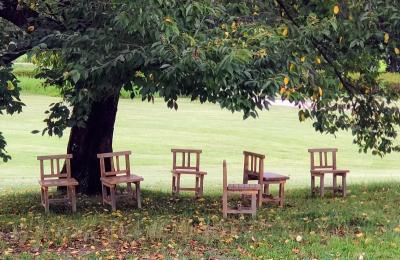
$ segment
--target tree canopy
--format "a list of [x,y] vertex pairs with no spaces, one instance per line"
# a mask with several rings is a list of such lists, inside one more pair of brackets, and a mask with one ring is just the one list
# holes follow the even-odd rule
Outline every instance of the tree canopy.
[[[10,114],[21,111],[23,104],[20,100],[18,82],[12,72],[11,62],[23,53],[31,54],[39,68],[37,76],[45,79],[46,83],[60,86],[64,101],[50,105],[44,133],[61,135],[66,127],[85,127],[95,103],[102,102],[112,96],[118,96],[122,88],[129,91],[132,97],[139,96],[144,100],[151,101],[156,93],[163,97],[169,107],[177,109],[179,97],[186,96],[198,101],[216,103],[232,111],[242,111],[245,117],[256,117],[259,110],[268,109],[271,100],[278,98],[287,100],[299,106],[299,121],[310,119],[317,131],[334,134],[340,130],[351,130],[361,151],[382,155],[394,151],[400,151],[400,146],[396,140],[400,126],[399,90],[388,86],[378,78],[379,61],[400,54],[400,1],[323,1],[315,0],[279,1],[212,1],[145,0],[91,1],[17,1],[7,0],[0,3],[0,27],[9,29],[1,30],[0,49],[0,112]],[[0,133],[0,157],[7,159],[4,140]]]

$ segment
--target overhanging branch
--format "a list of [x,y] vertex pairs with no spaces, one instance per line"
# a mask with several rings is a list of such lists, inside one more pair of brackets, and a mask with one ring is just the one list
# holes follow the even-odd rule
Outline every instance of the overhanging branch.
[[0,3],[0,17],[16,26],[30,35],[30,41],[22,46],[17,46],[17,48],[11,51],[0,54],[0,64],[7,65],[17,58],[31,50],[35,45],[39,43],[41,38],[50,33],[57,31],[65,31],[65,28],[61,22],[39,13],[25,5],[18,3],[18,0],[3,0]]

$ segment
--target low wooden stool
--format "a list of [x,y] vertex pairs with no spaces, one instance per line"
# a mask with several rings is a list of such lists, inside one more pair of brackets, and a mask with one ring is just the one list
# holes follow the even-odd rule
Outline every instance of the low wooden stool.
[[[143,181],[143,177],[131,174],[130,163],[129,157],[131,153],[130,151],[123,151],[121,152],[115,152],[98,154],[97,156],[100,160],[100,168],[102,187],[102,200],[104,205],[105,203],[111,205],[113,211],[117,210],[116,209],[116,201],[117,197],[127,197],[135,199],[137,203],[137,207],[141,209],[141,199],[140,182]],[[116,189],[118,184],[122,184],[127,183],[127,194],[117,194]],[[120,157],[124,157],[125,161],[125,167],[120,165]],[[133,191],[131,184],[135,184],[135,191]]]
[[[223,209],[223,217],[226,218],[228,213],[237,214],[250,214],[253,216],[255,216],[257,209],[257,196],[260,190],[260,184],[227,184],[227,167],[225,159],[223,162],[223,197],[222,201]],[[251,207],[241,207],[237,209],[229,208],[228,205],[228,194],[237,194],[246,196],[251,196]]]
[[[64,155],[60,155],[38,156],[37,158],[40,162],[40,179],[39,183],[41,187],[41,203],[45,208],[45,212],[48,213],[49,211],[49,204],[52,202],[66,202],[70,204],[72,208],[72,212],[76,212],[76,196],[75,187],[78,186],[78,182],[73,178],[71,176],[71,164],[72,154],[68,154]],[[67,187],[67,196],[64,198],[59,198],[49,199],[49,187]],[[48,174],[45,173],[44,161],[50,161],[50,173]],[[65,172],[62,171],[63,164],[60,164],[60,160],[65,160]]]
[[[319,148],[315,149],[307,149],[310,154],[310,163],[311,167],[310,171],[311,175],[311,193],[313,197],[318,191],[320,197],[323,197],[325,193],[325,189],[332,189],[334,196],[338,193],[340,193],[342,197],[346,197],[347,190],[346,177],[350,170],[341,169],[337,169],[336,154],[338,150],[337,148]],[[325,174],[333,174],[333,187],[325,187]],[[342,180],[342,186],[337,186],[337,177],[340,176]],[[319,178],[320,184],[319,188],[316,188],[315,181],[316,178]]]
[[[171,170],[172,176],[172,194],[174,197],[180,193],[180,191],[195,191],[195,197],[199,198],[203,196],[203,190],[204,176],[208,174],[200,169],[200,155],[202,152],[202,150],[186,149],[170,149],[173,154],[173,169]],[[186,188],[181,187],[181,175],[190,175],[195,176],[195,187],[191,188],[185,187]],[[181,154],[181,159],[182,159],[180,164],[177,163],[178,159],[178,154]],[[194,159],[194,162],[191,160]]]

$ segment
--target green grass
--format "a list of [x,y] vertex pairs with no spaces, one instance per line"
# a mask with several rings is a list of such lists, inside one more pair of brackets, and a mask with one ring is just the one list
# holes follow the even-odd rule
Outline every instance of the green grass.
[[[289,107],[272,107],[270,111],[262,112],[258,119],[243,120],[240,113],[233,114],[228,111],[221,110],[218,105],[193,103],[186,99],[180,99],[178,111],[170,110],[161,99],[156,99],[154,104],[135,100],[122,99],[119,106],[114,136],[114,150],[133,150],[132,167],[137,174],[143,175],[145,179],[144,187],[164,191],[169,189],[170,176],[169,171],[172,163],[170,148],[175,147],[189,147],[203,149],[202,160],[202,168],[209,173],[205,181],[206,188],[211,190],[220,187],[221,179],[222,160],[227,159],[230,178],[233,181],[241,181],[242,151],[248,150],[266,154],[266,169],[290,175],[289,187],[309,185],[309,162],[308,147],[339,147],[338,162],[339,167],[350,169],[349,182],[356,183],[381,180],[385,181],[400,180],[399,171],[400,153],[390,154],[382,158],[366,154],[358,154],[358,147],[352,144],[351,133],[341,132],[336,136],[319,134],[312,129],[311,122],[299,123],[297,115],[297,110]],[[7,139],[9,152],[14,159],[5,164],[0,161],[0,190],[6,186],[19,186],[36,184],[38,176],[38,164],[35,156],[42,154],[56,154],[65,152],[68,136],[68,130],[62,138],[52,137],[30,134],[32,130],[44,128],[44,113],[50,103],[59,101],[59,98],[31,95],[25,95],[21,98],[27,105],[21,115],[0,117],[1,130]]]
[[287,194],[286,207],[265,206],[258,210],[256,217],[234,215],[225,220],[221,219],[220,193],[209,193],[204,199],[195,201],[190,197],[185,196],[175,201],[170,199],[169,193],[160,193],[148,190],[144,192],[143,209],[139,210],[130,202],[122,201],[118,206],[123,210],[111,213],[102,206],[98,197],[92,198],[80,197],[78,201],[78,214],[71,214],[66,206],[53,206],[49,215],[44,215],[42,207],[38,205],[39,197],[36,188],[20,192],[11,189],[0,192],[0,258],[13,259],[17,257],[25,259],[59,259],[65,257],[84,257],[88,259],[103,257],[116,257],[134,258],[138,256],[157,259],[163,256],[167,259],[198,259],[203,258],[234,259],[357,259],[362,256],[366,259],[397,259],[400,255],[400,221],[399,216],[400,184],[382,183],[381,184],[357,185],[350,186],[350,195],[345,199],[328,196],[324,199],[308,197],[308,189],[291,189]]
[[53,86],[45,86],[42,84],[44,80],[28,77],[18,77],[19,81],[20,81],[19,85],[22,89],[22,93],[28,93],[36,95],[44,95],[54,97],[59,97],[60,95],[60,91],[57,87]]
[[400,73],[384,73],[383,75],[382,73],[381,79],[389,83],[396,84],[400,84]]

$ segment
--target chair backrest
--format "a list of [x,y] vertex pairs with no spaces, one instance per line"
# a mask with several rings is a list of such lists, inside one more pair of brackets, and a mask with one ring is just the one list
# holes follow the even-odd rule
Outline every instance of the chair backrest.
[[264,163],[265,155],[255,153],[246,151],[243,152],[244,156],[244,163],[243,174],[246,176],[252,176],[256,177],[261,180],[262,180],[264,172]]
[[200,155],[202,152],[202,150],[190,149],[170,149],[173,154],[173,170],[185,170],[200,171]]
[[310,166],[311,170],[322,169],[329,169],[336,170],[336,154],[338,150],[337,148],[316,148],[312,149],[307,149],[310,154]]
[[[38,156],[36,159],[40,161],[40,174],[41,180],[47,179],[58,178],[71,178],[71,164],[70,160],[73,158],[72,154],[66,154],[62,155],[58,155]],[[45,172],[45,162],[46,162],[49,161],[50,163],[50,172],[48,173]],[[63,168],[64,163],[61,161],[65,161],[65,168]]]
[[[121,176],[125,175],[128,176],[131,174],[130,169],[130,159],[131,151],[119,151],[121,152],[117,152],[103,153],[97,155],[97,158],[101,159],[100,160],[100,169],[101,177],[108,177]],[[120,161],[121,156],[124,161],[120,162]]]

